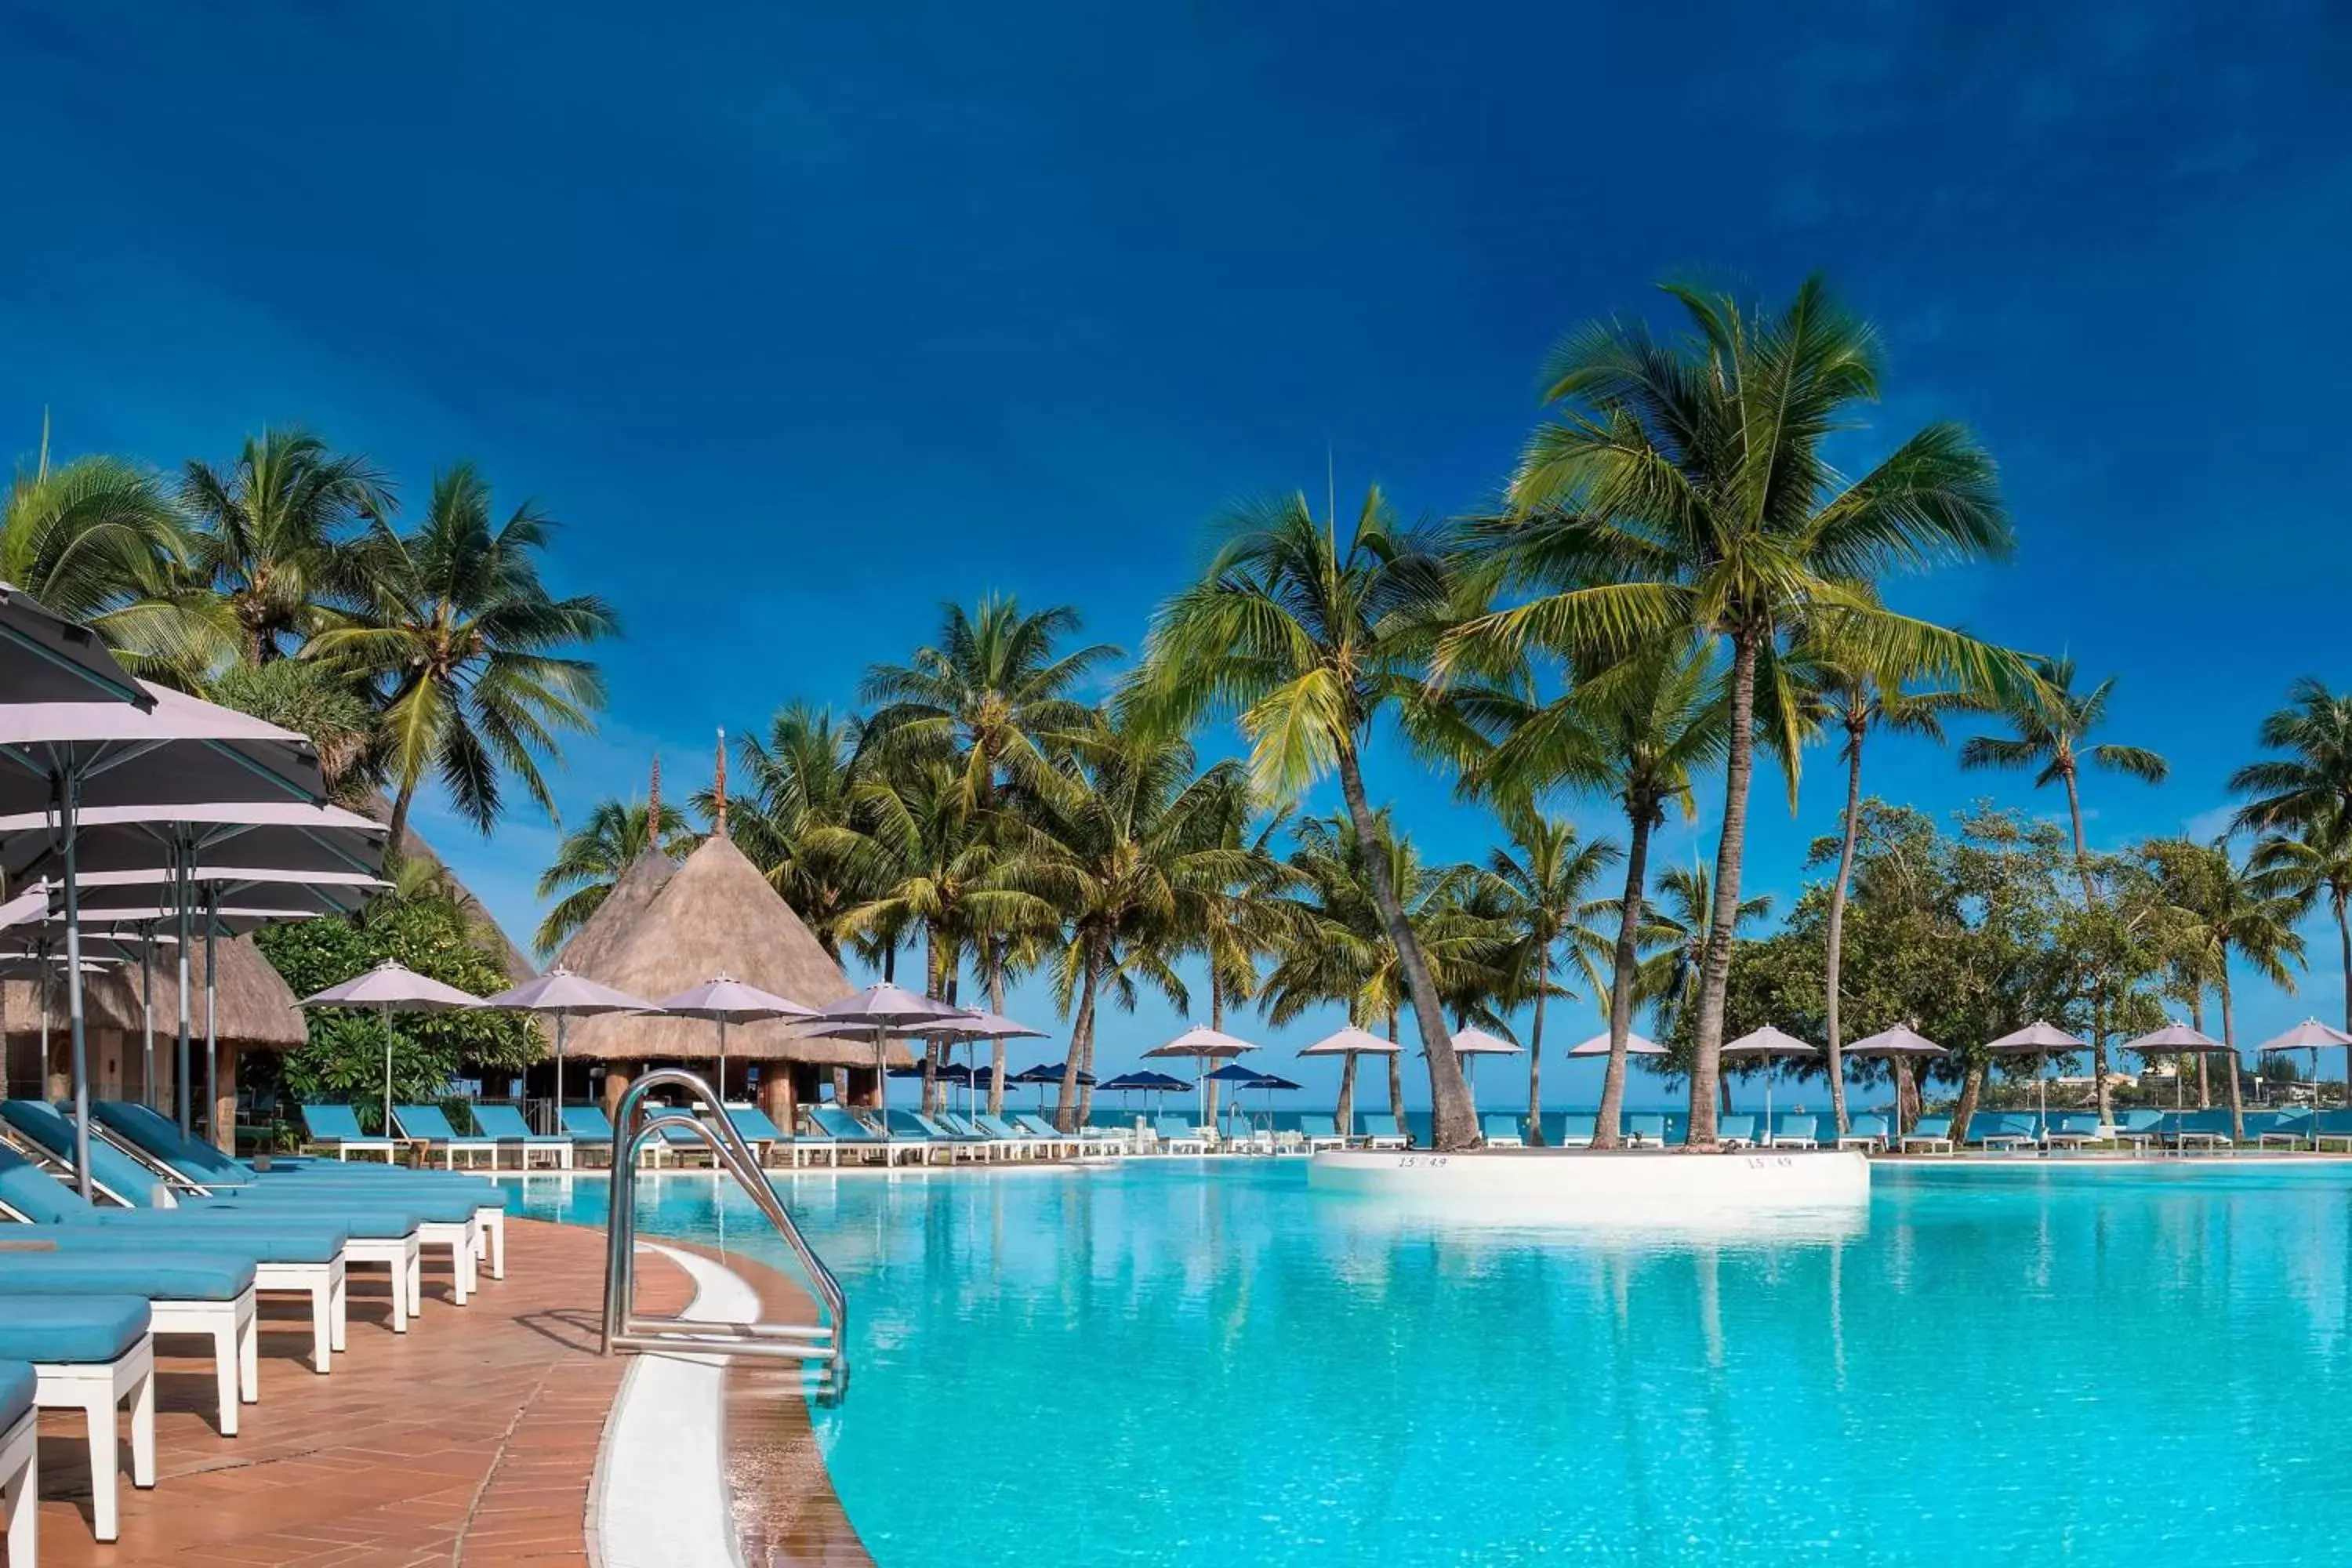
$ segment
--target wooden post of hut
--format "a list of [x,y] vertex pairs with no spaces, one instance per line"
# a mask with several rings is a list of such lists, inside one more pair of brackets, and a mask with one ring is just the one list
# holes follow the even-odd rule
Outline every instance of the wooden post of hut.
[[225,1039],[217,1042],[216,1098],[212,1111],[213,1142],[225,1153],[234,1156],[236,1149],[237,1088],[241,1049],[236,1040]]
[[774,1071],[765,1076],[761,1087],[760,1108],[779,1129],[791,1132],[796,1130],[798,1103],[793,1072],[787,1064],[784,1070]]

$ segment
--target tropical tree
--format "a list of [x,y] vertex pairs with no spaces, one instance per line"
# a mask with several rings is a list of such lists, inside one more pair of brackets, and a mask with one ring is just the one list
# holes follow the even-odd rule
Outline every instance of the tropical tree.
[[152,472],[120,458],[92,455],[53,465],[45,421],[40,449],[33,464],[14,473],[0,518],[0,576],[61,616],[87,624],[137,668],[187,679],[212,662],[219,646],[202,606],[179,595],[175,577],[192,548],[185,528],[164,487]]
[[195,524],[191,563],[194,581],[217,597],[243,662],[257,665],[278,659],[366,605],[374,586],[365,580],[375,558],[352,547],[369,526],[384,526],[394,509],[391,484],[363,456],[336,454],[315,434],[297,429],[269,431],[244,442],[236,458],[224,469],[195,459],[185,465],[179,500]]
[[1481,882],[1494,897],[1494,915],[1514,933],[1509,970],[1528,976],[1528,994],[1532,1004],[1528,1073],[1529,1141],[1541,1144],[1541,1078],[1547,1000],[1557,992],[1551,974],[1563,961],[1580,970],[1596,994],[1604,984],[1600,963],[1611,944],[1590,919],[1608,906],[1592,896],[1594,884],[1622,853],[1607,840],[1585,841],[1570,823],[1533,810],[1510,812],[1505,822],[1508,843],[1491,849]]
[[[1658,896],[1651,908],[1643,942],[1656,951],[1641,964],[1636,996],[1651,1007],[1660,1037],[1689,1037],[1696,1042],[1700,981],[1712,946],[1713,926],[1720,907],[1714,895],[1709,868],[1701,861],[1688,867],[1670,867],[1658,878]],[[1765,895],[1742,899],[1732,913],[1735,932],[1769,916],[1772,900]]]
[[[2159,784],[2169,772],[2162,755],[2143,747],[2093,742],[2088,738],[2104,723],[2116,680],[2112,676],[2085,693],[2074,690],[2076,670],[2070,657],[2035,660],[2036,681],[2014,688],[2000,708],[2014,732],[2009,736],[1973,736],[1962,747],[1959,759],[1962,769],[2034,769],[2036,788],[2060,783],[2066,795],[2075,862],[2086,911],[2098,903],[2096,882],[2085,839],[2078,779],[2084,768],[2091,767]],[[2106,1031],[2095,1028],[2093,1040],[2097,1106],[2103,1121],[2110,1112]]]
[[2273,834],[2256,841],[2249,857],[2249,868],[2258,877],[2261,891],[2291,900],[2298,912],[2307,912],[2324,900],[2337,930],[2346,997],[2346,1027],[2352,1031],[2352,831],[2347,831],[2343,818],[2331,816],[2299,824],[2293,836]]
[[2211,972],[2219,998],[2223,1043],[2231,1047],[2227,1060],[2234,1138],[2242,1138],[2242,1060],[2236,1049],[2231,973],[2234,961],[2242,960],[2259,975],[2290,993],[2294,989],[2293,970],[2303,964],[2305,945],[2294,925],[2300,911],[2294,900],[2269,889],[2262,874],[2231,855],[2226,837],[2209,845],[2176,838],[2154,840],[2143,847],[2143,856],[2168,889],[2175,909],[2193,928],[2212,954]]
[[[1457,607],[1449,560],[1435,537],[1398,527],[1376,488],[1344,536],[1336,517],[1318,524],[1303,495],[1247,507],[1228,521],[1225,540],[1201,581],[1165,603],[1155,615],[1142,664],[1124,697],[1139,721],[1180,732],[1214,710],[1234,715],[1249,745],[1252,780],[1269,801],[1286,805],[1321,775],[1336,771],[1353,830],[1367,844],[1380,837],[1360,767],[1374,720],[1392,712],[1416,744],[1433,752],[1451,732],[1442,709],[1427,700],[1427,658],[1435,633]],[[1396,952],[1431,1075],[1434,1147],[1466,1149],[1477,1139],[1475,1115],[1445,1022],[1444,1008],[1383,857],[1365,860],[1375,906]]]
[[[1223,1030],[1228,1005],[1253,1001],[1262,984],[1261,963],[1279,949],[1287,926],[1281,894],[1289,874],[1272,847],[1289,824],[1287,813],[1262,814],[1245,772],[1234,767],[1216,775],[1226,792],[1223,800],[1203,810],[1214,813],[1222,846],[1234,857],[1233,874],[1222,879],[1202,877],[1180,887],[1176,931],[1184,949],[1201,959],[1208,979],[1210,1028]],[[1214,1124],[1218,1084],[1209,1082],[1206,1110]]]
[[1511,706],[1501,697],[1485,697],[1486,724],[1502,737],[1472,774],[1473,784],[1502,801],[1526,801],[1561,786],[1612,800],[1626,816],[1629,845],[1611,964],[1608,1057],[1597,1118],[1594,1148],[1614,1148],[1618,1143],[1646,910],[1649,845],[1672,807],[1688,820],[1692,813],[1692,775],[1720,759],[1727,742],[1727,707],[1713,685],[1704,646],[1686,638],[1677,645],[1664,644],[1577,680],[1567,694],[1548,703]]
[[660,820],[658,837],[663,851],[674,856],[690,852],[696,837],[684,813],[667,803],[625,802],[607,798],[593,806],[584,821],[562,838],[555,858],[538,879],[536,897],[558,899],[540,925],[532,940],[541,957],[551,955],[600,909],[627,868],[650,852],[656,840],[653,815],[658,809]]
[[1554,355],[1546,377],[1558,416],[1535,433],[1509,485],[1507,513],[1480,533],[1507,582],[1528,591],[1514,604],[1466,621],[1447,640],[1445,662],[1541,648],[1570,658],[1620,658],[1653,639],[1700,635],[1727,653],[1728,747],[1713,894],[1718,904],[1698,973],[1689,1142],[1713,1146],[1725,996],[1740,893],[1749,786],[1759,729],[1769,721],[1792,767],[1802,715],[1774,698],[1790,688],[1778,668],[1795,635],[1833,614],[1868,658],[1958,684],[1995,684],[2019,677],[2015,658],[1958,633],[1885,609],[1876,585],[1893,574],[2005,554],[2011,541],[1990,458],[1963,426],[1937,422],[1911,436],[1850,483],[1831,466],[1824,447],[1880,389],[1877,334],[1835,304],[1819,279],[1809,279],[1779,314],[1750,313],[1729,296],[1670,287],[1690,322],[1685,342],[1663,343],[1638,321],[1599,321],[1572,335]]
[[470,464],[459,464],[436,477],[427,513],[416,531],[403,537],[378,517],[359,547],[367,597],[350,623],[318,632],[305,650],[371,680],[383,704],[388,770],[394,785],[389,838],[399,844],[416,793],[429,770],[437,776],[457,810],[487,835],[503,805],[502,774],[513,777],[552,819],[556,808],[539,763],[558,756],[558,735],[588,731],[605,694],[597,668],[572,650],[619,631],[618,616],[597,595],[552,596],[541,580],[540,558],[558,526],[530,501],[494,524],[489,486]]
[[2256,832],[2271,832],[2352,818],[2352,694],[2335,694],[2315,679],[2303,678],[2290,688],[2287,706],[2266,716],[2259,729],[2259,742],[2264,748],[2285,755],[2257,760],[2235,771],[2229,784],[2233,792],[2251,798],[2236,816],[2236,826]]
[[992,810],[1008,778],[1034,792],[1054,787],[1054,763],[1096,726],[1095,709],[1075,693],[1121,651],[1105,643],[1063,651],[1055,645],[1081,626],[1077,611],[1066,605],[1024,614],[1013,597],[984,597],[973,612],[948,604],[938,644],[919,647],[908,665],[875,665],[865,678],[862,696],[879,706],[864,723],[867,740],[888,756],[912,752],[951,755],[960,761],[966,791],[975,810]]
[[262,664],[232,663],[208,685],[210,700],[307,736],[312,742],[329,792],[349,806],[363,807],[373,800],[383,781],[382,731],[366,689],[328,665],[310,660],[282,659]]
[[1999,695],[1991,690],[1909,689],[1912,672],[1874,664],[1867,656],[1854,658],[1839,647],[1834,618],[1822,628],[1806,675],[1811,696],[1821,710],[1823,727],[1837,734],[1847,777],[1837,869],[1830,892],[1826,921],[1824,1072],[1835,1126],[1842,1136],[1848,1129],[1844,1090],[1841,983],[1843,921],[1853,873],[1863,805],[1863,764],[1865,742],[1874,731],[1944,742],[1943,717],[1979,705]]
[[[819,837],[822,831],[851,828],[856,787],[870,771],[862,760],[863,721],[838,718],[830,710],[795,701],[777,710],[764,737],[753,732],[735,738],[740,786],[730,801],[730,837],[808,926],[828,956],[839,962],[843,940],[842,920],[848,910],[872,901],[879,890],[860,880],[852,861]],[[706,792],[696,796],[697,807],[709,816],[716,810],[716,797]]]

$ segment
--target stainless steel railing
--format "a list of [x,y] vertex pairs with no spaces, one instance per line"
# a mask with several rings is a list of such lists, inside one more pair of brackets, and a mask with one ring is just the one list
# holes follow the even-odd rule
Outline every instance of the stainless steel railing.
[[[723,1114],[723,1105],[706,1079],[682,1069],[653,1070],[632,1083],[616,1108],[602,1347],[607,1356],[621,1349],[655,1349],[732,1356],[760,1356],[814,1363],[817,1373],[814,1394],[822,1405],[838,1403],[848,1383],[846,1298],[836,1278],[808,1242],[771,1185],[745,1141]],[[638,1315],[635,1310],[635,1180],[640,1151],[647,1137],[664,1135],[672,1128],[694,1131],[708,1144],[719,1167],[735,1178],[799,1259],[824,1310],[825,1321],[814,1326],[772,1323],[727,1324]],[[710,1121],[647,1103],[649,1089],[674,1085],[719,1110],[719,1119]]]

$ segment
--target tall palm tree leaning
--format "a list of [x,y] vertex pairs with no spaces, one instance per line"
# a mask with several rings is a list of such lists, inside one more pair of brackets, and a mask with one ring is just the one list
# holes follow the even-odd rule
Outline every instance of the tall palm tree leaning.
[[[2015,688],[2000,706],[2015,733],[2010,736],[1973,736],[1963,746],[1958,759],[1962,769],[2035,769],[2034,786],[2063,784],[2067,801],[2076,867],[2086,910],[2097,905],[2098,894],[2086,844],[2078,781],[2084,767],[2094,767],[2158,785],[2168,775],[2168,763],[2160,754],[2142,747],[2090,742],[2089,736],[2104,722],[2116,680],[2112,676],[2084,694],[2074,690],[2076,670],[2070,657],[2035,660],[2036,681]],[[2097,1029],[2093,1042],[2097,1109],[2104,1123],[2111,1113],[2107,1045],[2104,1029]]]
[[437,774],[457,812],[487,835],[502,804],[501,773],[513,775],[551,819],[555,808],[538,760],[555,753],[559,731],[585,732],[604,699],[596,667],[570,650],[619,632],[618,616],[594,595],[555,598],[541,582],[539,558],[557,526],[529,501],[494,525],[489,486],[470,465],[462,463],[436,477],[428,513],[415,532],[403,537],[379,518],[361,545],[369,601],[351,624],[320,631],[305,650],[374,681],[383,703],[389,767],[394,791],[387,837],[399,846],[415,795],[429,770]]
[[1628,1049],[1646,916],[1649,853],[1654,833],[1665,823],[1670,805],[1687,821],[1693,816],[1692,776],[1719,762],[1727,742],[1727,707],[1711,678],[1706,647],[1695,638],[1658,646],[1575,681],[1565,697],[1513,710],[1501,697],[1483,700],[1499,741],[1474,774],[1474,784],[1500,800],[1526,800],[1559,786],[1610,798],[1627,817],[1628,845],[1608,990],[1609,1050],[1592,1147],[1618,1147],[1630,1057]]
[[1827,910],[1824,959],[1825,1042],[1823,1065],[1836,1128],[1841,1136],[1848,1131],[1843,1062],[1842,971],[1843,922],[1856,855],[1863,801],[1862,784],[1864,744],[1874,731],[1944,742],[1943,716],[1985,704],[1996,692],[1906,689],[1913,672],[1874,665],[1867,657],[1852,658],[1837,646],[1835,619],[1822,627],[1807,682],[1826,727],[1838,733],[1847,777],[1839,855]]
[[1509,812],[1505,824],[1508,843],[1492,848],[1482,876],[1495,894],[1495,904],[1516,933],[1516,967],[1530,970],[1528,991],[1533,1006],[1528,1045],[1528,1140],[1541,1145],[1541,1078],[1547,1000],[1553,992],[1552,967],[1563,959],[1580,968],[1596,994],[1603,987],[1598,959],[1609,945],[1587,921],[1599,906],[1592,896],[1593,884],[1623,853],[1612,842],[1582,839],[1572,824],[1531,809]]
[[2232,792],[2252,798],[2236,815],[2234,826],[2264,835],[2251,860],[2273,891],[2290,893],[2309,906],[2325,895],[2337,927],[2344,979],[2346,1027],[2352,1030],[2352,694],[2335,694],[2315,679],[2303,678],[2290,689],[2287,706],[2265,717],[2259,731],[2260,743],[2283,756],[2264,758],[2236,770],[2229,782]]
[[243,661],[257,666],[288,655],[366,602],[370,552],[347,549],[371,523],[382,523],[392,514],[394,497],[387,479],[361,456],[336,454],[316,435],[298,430],[271,430],[245,441],[236,459],[224,470],[194,459],[186,465],[180,485],[180,501],[196,524],[194,573],[224,606]]
[[1468,620],[1446,639],[1440,664],[1539,649],[1574,660],[1626,657],[1651,639],[1700,635],[1727,652],[1728,743],[1710,931],[1698,994],[1688,1146],[1713,1149],[1726,995],[1742,875],[1750,777],[1762,718],[1786,727],[1780,742],[1793,767],[1800,714],[1769,697],[1788,689],[1778,666],[1795,634],[1835,613],[1853,646],[1876,659],[1957,684],[2004,685],[2023,676],[2017,658],[1962,634],[1885,609],[1876,584],[1895,574],[2007,554],[2011,539],[1990,458],[1963,426],[1941,422],[1916,431],[1861,478],[1848,481],[1828,463],[1823,444],[1879,394],[1879,344],[1874,329],[1839,308],[1814,278],[1777,314],[1750,313],[1730,296],[1669,286],[1689,323],[1684,342],[1662,343],[1641,322],[1598,321],[1570,335],[1551,359],[1545,380],[1557,415],[1532,436],[1507,491],[1508,510],[1481,539],[1527,595],[1522,602]]
[[[1427,700],[1426,661],[1437,630],[1455,609],[1455,576],[1437,538],[1398,527],[1376,488],[1344,536],[1336,517],[1318,524],[1303,495],[1247,506],[1229,520],[1224,541],[1201,581],[1160,605],[1124,701],[1141,722],[1183,731],[1211,711],[1234,714],[1249,743],[1252,778],[1264,798],[1286,805],[1323,774],[1336,770],[1354,831],[1370,845],[1378,832],[1361,773],[1361,755],[1376,717],[1391,710],[1409,738],[1433,752],[1446,719]],[[1427,959],[1407,921],[1383,856],[1365,856],[1380,918],[1399,955],[1430,1076],[1434,1148],[1465,1150],[1477,1142],[1475,1114]]]

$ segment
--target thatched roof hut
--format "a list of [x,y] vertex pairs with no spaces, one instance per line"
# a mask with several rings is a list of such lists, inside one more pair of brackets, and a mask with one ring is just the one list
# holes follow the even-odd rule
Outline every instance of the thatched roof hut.
[[[728,837],[714,833],[679,865],[658,854],[643,857],[625,872],[601,907],[563,948],[556,962],[566,968],[649,1000],[673,994],[722,973],[814,1008],[848,996],[855,988],[803,921]],[[569,1028],[568,1050],[574,1057],[609,1061],[706,1059],[715,1051],[715,1026],[694,1018],[612,1016],[578,1019]],[[856,1042],[808,1038],[801,1026],[780,1021],[730,1026],[727,1045],[730,1059],[863,1068],[873,1066],[872,1047]],[[898,1064],[913,1059],[903,1044],[893,1043],[890,1058]]]
[[[217,1037],[224,1044],[280,1051],[300,1046],[306,1038],[306,1026],[293,994],[248,935],[217,941],[219,981],[215,994]],[[134,960],[84,977],[84,1005],[87,1026],[139,1036],[142,1028],[141,965]],[[159,1036],[176,1033],[178,1012],[176,948],[158,946],[152,964],[152,1014]],[[41,1014],[41,991],[34,980],[14,980],[0,989],[8,1034],[37,1034]],[[201,1037],[205,1026],[205,949],[200,939],[190,948],[190,1015],[195,1034]],[[52,1026],[59,1031],[66,1026],[66,1004],[63,970],[48,983]]]

